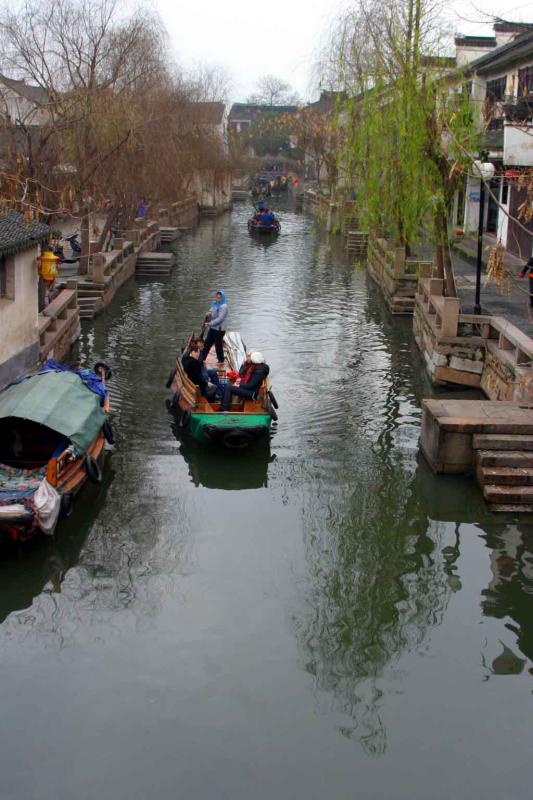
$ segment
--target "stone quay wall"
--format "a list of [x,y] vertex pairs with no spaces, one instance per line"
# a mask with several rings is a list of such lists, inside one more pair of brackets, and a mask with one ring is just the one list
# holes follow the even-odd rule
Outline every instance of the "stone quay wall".
[[379,236],[375,232],[370,232],[368,240],[368,271],[370,276],[379,287],[389,308],[393,314],[413,314],[415,305],[415,298],[419,277],[430,274],[433,262],[406,257],[405,247],[398,246],[395,242]]
[[427,371],[434,385],[453,385],[481,389],[490,400],[533,403],[533,341],[504,318],[487,315],[470,315],[460,314],[459,299],[444,297],[442,279],[426,277],[419,280],[416,298],[413,325],[415,339],[424,359]]

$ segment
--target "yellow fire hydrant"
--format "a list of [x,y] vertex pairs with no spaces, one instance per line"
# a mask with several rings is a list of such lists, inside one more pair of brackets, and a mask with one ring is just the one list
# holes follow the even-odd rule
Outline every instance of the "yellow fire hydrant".
[[43,279],[48,282],[53,282],[58,274],[58,263],[60,262],[60,258],[51,251],[46,249],[38,258],[39,266],[39,273]]

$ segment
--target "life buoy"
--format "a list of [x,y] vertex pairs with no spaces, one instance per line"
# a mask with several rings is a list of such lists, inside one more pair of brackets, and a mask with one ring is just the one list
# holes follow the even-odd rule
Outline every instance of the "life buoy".
[[115,439],[113,430],[109,419],[106,419],[103,425],[102,430],[104,436],[108,444],[113,445],[115,444]]
[[102,371],[106,382],[112,379],[112,370],[108,365],[103,362],[98,362],[93,366],[93,371],[98,375],[100,375],[100,371]]
[[74,506],[74,494],[71,492],[67,492],[61,496],[60,509],[60,513],[63,518],[69,518],[73,512]]
[[180,427],[185,428],[188,426],[191,418],[191,412],[187,409],[182,412],[179,423]]
[[85,457],[84,464],[88,477],[93,483],[97,484],[101,483],[102,479],[102,474],[101,469],[97,461],[92,457],[92,456],[88,455]]
[[252,436],[248,431],[241,429],[237,429],[232,431],[228,431],[223,437],[223,444],[230,449],[243,449],[247,447],[252,440]]
[[173,368],[170,372],[167,379],[166,384],[166,389],[170,388],[173,382],[175,374],[176,374],[176,368]]

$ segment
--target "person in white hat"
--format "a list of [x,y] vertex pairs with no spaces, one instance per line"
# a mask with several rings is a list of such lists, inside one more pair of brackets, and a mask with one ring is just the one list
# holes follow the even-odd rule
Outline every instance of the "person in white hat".
[[254,399],[264,380],[269,374],[269,366],[266,364],[264,356],[258,351],[252,351],[249,358],[250,364],[239,383],[237,384],[226,384],[222,401],[222,412],[228,412],[231,402],[231,398],[233,395],[247,399]]

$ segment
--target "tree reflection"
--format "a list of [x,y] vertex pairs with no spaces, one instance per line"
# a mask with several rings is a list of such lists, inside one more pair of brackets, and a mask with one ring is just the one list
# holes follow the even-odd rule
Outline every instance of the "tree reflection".
[[[530,663],[533,662],[533,533],[531,526],[510,524],[487,529],[487,545],[491,548],[490,565],[493,577],[483,594],[482,610],[486,616],[507,620],[506,626],[516,637],[517,646]],[[503,650],[492,663],[492,672],[496,674],[519,674],[526,663],[502,643]]]

